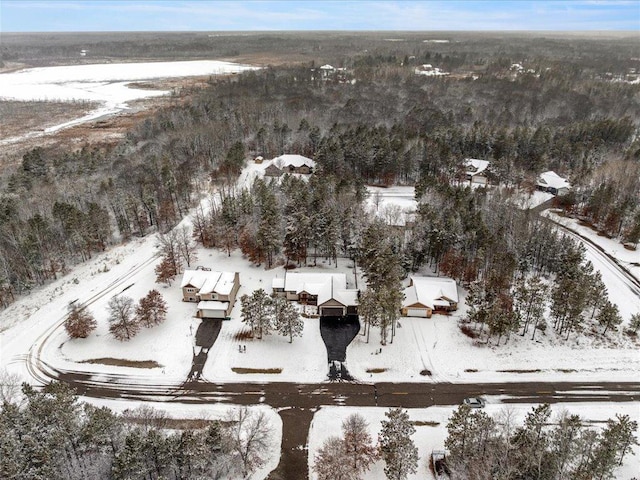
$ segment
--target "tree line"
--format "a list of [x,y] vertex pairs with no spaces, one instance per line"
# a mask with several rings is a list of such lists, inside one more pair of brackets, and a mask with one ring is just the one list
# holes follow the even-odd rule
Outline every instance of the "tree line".
[[106,407],[98,407],[79,401],[72,390],[64,384],[54,382],[37,391],[25,383],[21,394],[5,395],[0,410],[0,478],[21,480],[81,480],[85,479],[126,480],[189,479],[247,478],[266,461],[272,444],[273,430],[264,411],[252,411],[245,407],[234,410],[221,420],[208,421],[200,420],[191,427],[177,427],[176,423],[163,412],[144,406],[118,414]]
[[550,405],[544,404],[532,407],[522,423],[518,422],[511,411],[505,410],[495,417],[478,410],[474,411],[467,405],[461,405],[448,420],[445,445],[449,453],[448,462],[456,479],[486,479],[524,480],[531,479],[603,480],[616,478],[615,471],[632,452],[632,447],[639,444],[636,437],[637,423],[627,415],[616,415],[614,419],[608,419],[604,428],[592,428],[579,416],[566,411],[561,412],[553,419]]

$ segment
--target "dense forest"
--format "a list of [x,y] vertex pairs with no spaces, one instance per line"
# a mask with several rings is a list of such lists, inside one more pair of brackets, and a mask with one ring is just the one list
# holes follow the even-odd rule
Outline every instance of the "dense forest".
[[[238,208],[230,198],[224,208],[238,210],[226,235],[208,241],[240,245],[253,260],[271,265],[278,254],[300,263],[309,243],[288,247],[285,231],[296,205],[316,229],[327,229],[310,246],[328,256],[346,255],[358,227],[351,227],[364,194],[363,185],[416,184],[421,207],[410,239],[403,239],[403,271],[414,270],[426,262],[450,268],[454,258],[467,274],[448,272],[466,282],[489,278],[488,272],[506,264],[510,270],[554,272],[551,262],[530,244],[536,236],[523,233],[524,243],[500,235],[504,228],[547,232],[537,219],[518,220],[527,213],[509,211],[498,217],[491,212],[508,210],[496,196],[455,187],[464,157],[490,159],[492,183],[531,188],[537,174],[550,168],[569,177],[575,188],[562,202],[567,211],[593,222],[606,233],[633,244],[640,239],[639,179],[640,151],[636,121],[640,117],[639,84],[605,78],[605,72],[620,72],[634,63],[626,40],[596,42],[572,38],[514,39],[511,43],[488,37],[476,44],[468,40],[434,45],[415,38],[406,45],[371,39],[376,48],[360,50],[359,38],[350,43],[355,52],[338,51],[339,37],[330,36],[326,49],[348,70],[350,81],[318,77],[314,60],[304,64],[274,67],[227,78],[212,78],[208,87],[193,94],[189,102],[164,109],[129,132],[125,140],[112,147],[87,145],[79,150],[35,148],[24,153],[20,167],[4,179],[0,188],[0,280],[3,303],[53,278],[112,244],[134,236],[169,230],[212,184],[222,191],[233,182],[247,160],[258,154],[270,158],[283,153],[298,153],[315,158],[319,168],[309,192],[294,193],[297,185],[255,186],[253,196]],[[269,245],[264,248],[249,245],[260,241],[259,225],[246,219],[257,214],[265,203],[272,202],[274,213],[288,207]],[[416,76],[414,68],[427,61],[452,71],[448,77]],[[316,218],[335,219],[335,225],[318,224]],[[521,73],[510,66],[520,61],[528,69]],[[313,50],[314,39],[299,46]],[[290,39],[286,36],[272,40],[286,44]],[[494,225],[510,218],[510,226]]]

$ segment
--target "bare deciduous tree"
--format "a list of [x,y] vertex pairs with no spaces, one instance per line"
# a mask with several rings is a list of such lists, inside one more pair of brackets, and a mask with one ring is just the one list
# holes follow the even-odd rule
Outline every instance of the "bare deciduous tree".
[[242,407],[235,410],[228,415],[228,420],[230,424],[228,431],[230,436],[231,448],[237,457],[243,478],[247,478],[251,473],[264,464],[264,459],[269,449],[272,436],[272,428],[268,419],[264,411],[251,411],[246,407]]

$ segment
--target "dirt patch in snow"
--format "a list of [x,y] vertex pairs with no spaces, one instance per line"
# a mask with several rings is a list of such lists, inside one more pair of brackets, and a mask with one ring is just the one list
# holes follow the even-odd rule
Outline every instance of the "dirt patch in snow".
[[136,361],[123,359],[113,358],[98,358],[96,359],[91,359],[80,362],[80,363],[97,364],[128,367],[135,368],[141,368],[146,369],[162,367],[163,366],[155,361],[145,360],[147,361]]
[[252,368],[248,368],[234,367],[231,369],[234,373],[243,374],[279,374],[282,372],[282,368],[268,368],[264,369]]

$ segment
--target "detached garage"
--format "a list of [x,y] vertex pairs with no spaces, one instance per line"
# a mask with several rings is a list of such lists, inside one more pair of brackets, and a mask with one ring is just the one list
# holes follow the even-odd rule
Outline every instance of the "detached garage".
[[227,318],[230,305],[230,302],[212,301],[200,301],[197,306],[197,312],[196,316],[199,318]]

